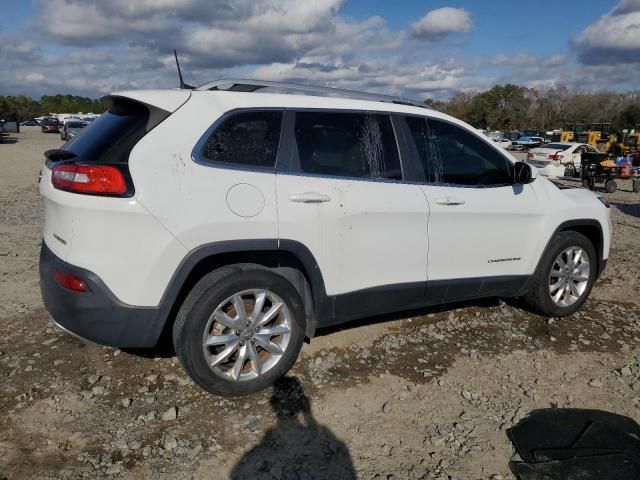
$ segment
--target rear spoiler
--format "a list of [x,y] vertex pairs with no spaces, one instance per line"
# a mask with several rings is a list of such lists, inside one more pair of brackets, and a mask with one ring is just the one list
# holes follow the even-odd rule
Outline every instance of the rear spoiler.
[[115,97],[127,98],[141,103],[150,107],[162,109],[170,113],[174,112],[190,98],[191,94],[191,90],[132,90],[128,91],[115,92],[100,99],[102,101],[108,100]]

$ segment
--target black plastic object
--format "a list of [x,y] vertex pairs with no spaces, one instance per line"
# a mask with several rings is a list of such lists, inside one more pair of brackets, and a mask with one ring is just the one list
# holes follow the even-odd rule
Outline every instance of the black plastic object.
[[515,426],[507,431],[507,436],[515,448],[515,453],[508,464],[517,480],[640,480],[640,426],[631,418],[599,410],[563,409],[544,409],[534,411]]

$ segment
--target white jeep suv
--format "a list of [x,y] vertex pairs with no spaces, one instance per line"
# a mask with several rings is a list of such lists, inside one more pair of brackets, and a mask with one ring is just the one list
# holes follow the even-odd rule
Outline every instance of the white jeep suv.
[[59,149],[47,151],[39,188],[47,206],[40,266],[43,302],[56,323],[71,333],[102,344],[123,347],[153,347],[163,333],[171,335],[182,366],[199,386],[219,394],[246,394],[265,388],[292,367],[304,341],[319,328],[369,316],[483,297],[524,297],[538,313],[558,317],[574,313],[584,302],[608,258],[611,232],[610,213],[605,201],[586,189],[561,189],[512,157],[465,123],[411,101],[349,91],[255,81],[225,80],[186,90],[120,92],[104,97],[109,111]]

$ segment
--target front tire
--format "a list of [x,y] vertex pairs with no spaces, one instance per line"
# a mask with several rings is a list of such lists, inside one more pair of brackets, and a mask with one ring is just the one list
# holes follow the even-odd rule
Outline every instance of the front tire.
[[180,309],[173,330],[174,347],[184,369],[197,384],[209,392],[221,395],[244,395],[253,393],[268,387],[285,374],[295,363],[303,344],[305,328],[305,311],[301,297],[289,281],[265,268],[249,265],[235,265],[214,270],[199,281],[188,295]]
[[588,238],[576,231],[565,231],[558,234],[553,238],[544,255],[532,279],[530,288],[525,298],[530,307],[539,314],[551,317],[562,317],[570,315],[577,311],[585,302],[596,280],[597,268],[597,260],[595,248]]

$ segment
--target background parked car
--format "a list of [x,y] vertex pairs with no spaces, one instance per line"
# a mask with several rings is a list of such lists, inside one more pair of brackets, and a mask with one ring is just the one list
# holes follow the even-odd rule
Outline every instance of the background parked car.
[[534,148],[539,147],[544,144],[544,140],[542,137],[528,136],[523,136],[512,142],[512,148],[519,149]]
[[42,133],[59,133],[62,125],[60,121],[56,118],[52,117],[49,117],[42,120],[41,125],[41,129]]
[[557,142],[544,145],[529,151],[527,158],[528,163],[538,168],[541,175],[552,177],[567,176],[573,177],[577,174],[580,168],[581,160],[581,156],[583,152],[597,153],[598,151],[590,145],[582,143],[569,143]]
[[19,125],[24,126],[40,126],[40,122],[38,120],[34,119],[32,119],[24,121]]
[[511,141],[505,138],[499,138],[495,137],[491,139],[496,145],[504,149],[507,149],[511,147],[512,143]]
[[76,136],[77,134],[81,133],[82,129],[86,127],[87,123],[82,121],[74,120],[70,120],[72,121],[67,121],[64,125],[61,130],[61,140],[69,140]]

